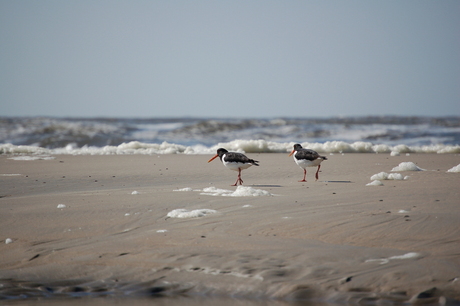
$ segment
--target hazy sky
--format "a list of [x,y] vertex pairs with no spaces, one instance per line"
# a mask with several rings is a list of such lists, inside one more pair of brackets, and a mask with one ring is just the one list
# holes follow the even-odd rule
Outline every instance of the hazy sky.
[[166,117],[176,116],[211,117],[266,117],[289,116],[302,117],[356,115],[460,115],[460,0],[310,1],[263,0],[195,1],[122,1],[0,0],[0,116]]

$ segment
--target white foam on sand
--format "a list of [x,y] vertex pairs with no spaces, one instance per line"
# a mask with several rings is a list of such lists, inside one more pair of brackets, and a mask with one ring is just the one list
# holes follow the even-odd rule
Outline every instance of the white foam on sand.
[[459,173],[460,171],[460,164],[456,166],[446,171],[448,172]]
[[406,259],[417,258],[421,257],[421,254],[415,252],[411,252],[409,253],[405,253],[407,254],[397,256],[393,256],[389,258],[390,260],[395,259]]
[[200,194],[204,195],[217,196],[226,196],[232,193],[234,191],[230,190],[222,189],[214,187],[206,187],[208,188],[204,188]]
[[264,190],[254,188],[245,186],[239,186],[234,190],[221,189],[213,186],[211,187],[207,187],[203,189],[193,189],[189,187],[181,188],[172,191],[185,192],[194,191],[201,192],[200,195],[219,196],[237,197],[270,196],[274,196],[274,195]]
[[392,256],[388,258],[374,259],[369,259],[364,262],[379,262],[380,260],[380,264],[385,264],[389,262],[391,260],[398,260],[409,259],[418,258],[422,257],[422,255],[418,253],[414,252],[410,252],[403,255]]
[[391,173],[389,174],[385,172],[380,172],[380,173],[372,175],[370,179],[373,180],[404,180],[405,178],[399,173]]
[[366,184],[366,186],[383,186],[384,184],[379,180],[375,180],[370,183]]
[[172,218],[190,218],[203,217],[207,215],[217,213],[217,211],[216,210],[208,209],[199,209],[190,211],[185,209],[176,209],[172,211],[170,211],[167,215],[167,217]]
[[273,196],[274,195],[264,190],[252,188],[253,187],[239,186],[238,186],[235,191],[223,189],[215,188],[217,187],[212,187],[204,188],[202,193],[201,194],[205,195],[218,196],[241,197],[269,196]]
[[189,187],[184,187],[186,188],[182,188],[174,190],[173,191],[185,192],[189,191],[193,191],[193,189]]
[[239,197],[258,196],[273,196],[273,194],[261,189],[257,189],[250,187],[242,186],[238,186],[236,190],[228,196]]
[[393,168],[391,171],[424,171],[426,170],[419,167],[412,162],[401,162],[398,166]]

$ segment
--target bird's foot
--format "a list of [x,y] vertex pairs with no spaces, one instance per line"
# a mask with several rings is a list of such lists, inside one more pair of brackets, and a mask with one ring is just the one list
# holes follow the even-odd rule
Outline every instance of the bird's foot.
[[237,186],[239,183],[239,185],[243,185],[243,180],[239,179],[235,182],[236,183],[230,186]]

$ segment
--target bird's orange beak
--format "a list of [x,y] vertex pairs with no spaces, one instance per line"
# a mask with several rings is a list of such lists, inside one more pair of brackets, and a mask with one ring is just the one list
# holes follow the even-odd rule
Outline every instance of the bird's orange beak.
[[209,160],[208,159],[208,163],[212,161],[220,155],[217,154],[214,156]]
[[290,157],[293,153],[294,155],[295,150],[294,150],[289,154]]

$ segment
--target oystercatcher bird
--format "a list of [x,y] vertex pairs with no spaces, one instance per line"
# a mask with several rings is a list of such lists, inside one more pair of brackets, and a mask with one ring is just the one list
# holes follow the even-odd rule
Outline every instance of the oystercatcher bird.
[[242,185],[243,181],[241,178],[241,171],[248,168],[253,165],[258,166],[257,161],[250,159],[243,154],[242,153],[230,152],[223,148],[219,148],[216,155],[209,160],[208,159],[208,163],[212,161],[216,158],[219,157],[222,162],[224,166],[231,170],[238,171],[238,177],[233,187],[239,184]]
[[306,167],[318,167],[315,176],[318,181],[318,173],[320,169],[321,165],[320,165],[323,160],[327,160],[326,156],[320,156],[316,151],[308,149],[302,148],[301,144],[295,144],[293,149],[289,156],[294,155],[294,159],[297,165],[304,169],[304,176],[302,180],[298,182],[306,182],[306,172],[307,174]]

